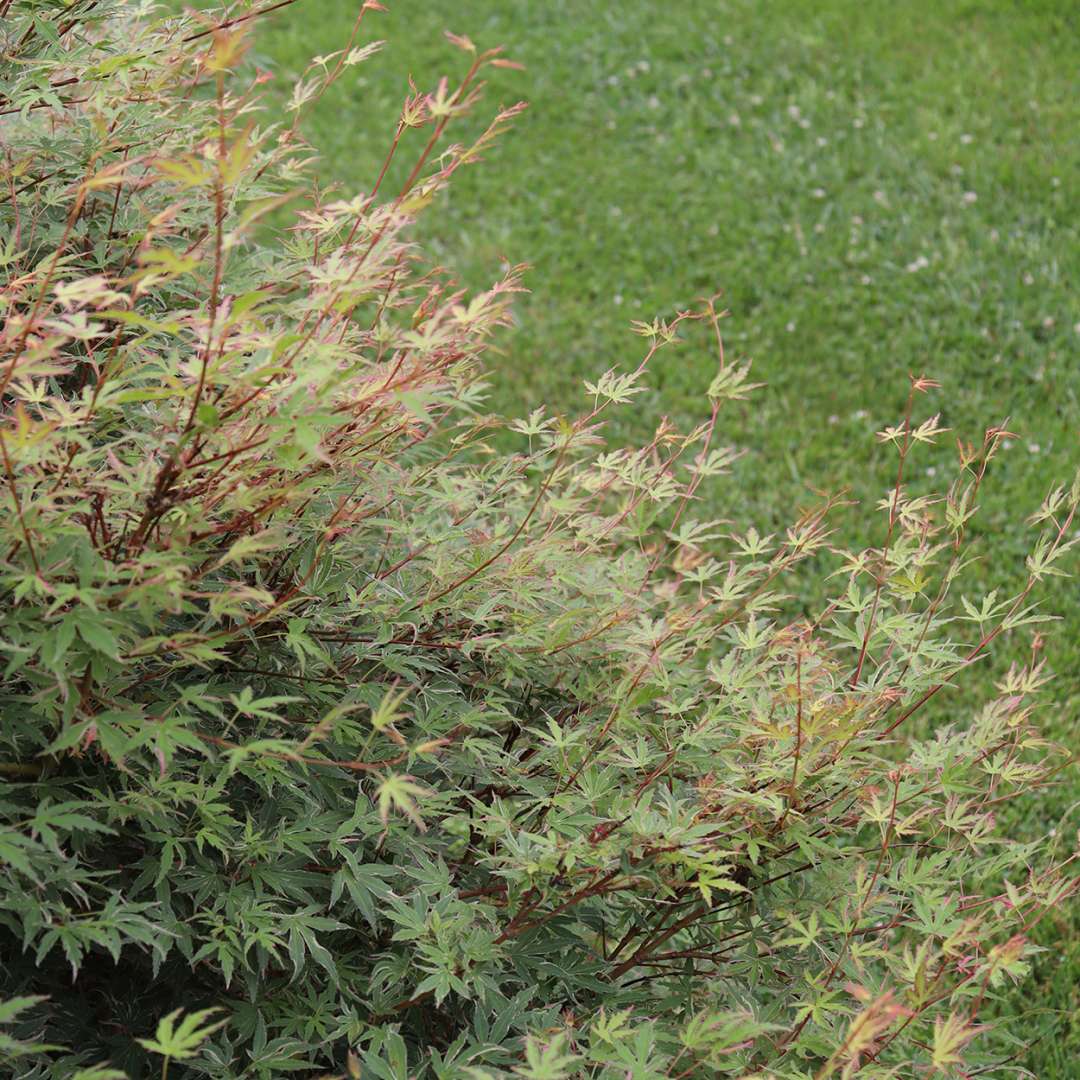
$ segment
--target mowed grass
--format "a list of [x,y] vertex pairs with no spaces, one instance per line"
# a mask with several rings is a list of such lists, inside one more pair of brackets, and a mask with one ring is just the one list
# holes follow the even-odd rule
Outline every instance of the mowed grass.
[[[974,590],[1020,583],[1028,536],[1024,520],[1054,483],[1069,481],[1080,462],[1080,80],[1080,8],[1070,0],[910,0],[902,4],[785,0],[543,0],[396,0],[389,15],[370,15],[365,38],[388,38],[389,48],[342,80],[304,127],[322,154],[322,176],[349,194],[371,188],[411,72],[423,89],[468,63],[441,35],[448,28],[485,46],[500,44],[528,70],[496,72],[483,105],[457,136],[476,130],[496,105],[527,98],[531,108],[481,165],[465,171],[417,229],[427,248],[474,288],[492,281],[504,259],[532,264],[517,326],[492,370],[495,402],[508,411],[573,409],[583,401],[582,380],[637,361],[639,343],[627,326],[723,289],[728,353],[751,358],[766,388],[725,420],[722,437],[747,451],[730,478],[707,495],[701,514],[780,528],[813,489],[849,488],[857,504],[837,517],[842,540],[879,543],[884,529],[874,506],[892,483],[894,463],[872,432],[899,419],[911,372],[937,377],[944,387],[921,405],[966,439],[1007,418],[1016,436],[989,475],[976,531],[984,560],[969,579]],[[1020,1033],[1039,1040],[1020,1060],[1042,1080],[1080,1077],[1080,920],[1074,907],[1053,912],[1036,932],[1048,949],[1030,986],[1004,1006],[1030,1015]],[[303,0],[261,24],[256,59],[287,86],[310,56],[342,47],[358,4],[344,0]],[[684,423],[699,416],[714,361],[703,338],[662,355],[651,375],[652,393],[618,421],[615,438],[641,439],[663,412]],[[1080,589],[1067,581],[1048,595],[1048,607],[1063,619],[1048,631],[1047,656],[1058,677],[1042,715],[1048,734],[1080,749]],[[1059,788],[1006,813],[1013,835],[1055,834],[1058,855],[1075,845],[1077,778],[1070,770]],[[1010,641],[939,715],[961,719],[1009,658],[1026,645]],[[948,437],[917,460],[912,483],[927,490],[947,479],[955,456]]]

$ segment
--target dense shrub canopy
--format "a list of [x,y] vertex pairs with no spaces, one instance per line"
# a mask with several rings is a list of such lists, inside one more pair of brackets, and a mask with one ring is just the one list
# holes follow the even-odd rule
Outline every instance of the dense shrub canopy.
[[[639,327],[642,362],[591,383],[582,415],[501,421],[484,410],[480,358],[520,284],[514,267],[488,292],[469,298],[410,245],[408,225],[518,111],[503,109],[475,144],[448,145],[447,128],[475,103],[484,67],[504,61],[462,39],[463,79],[407,95],[382,173],[359,192],[323,192],[297,118],[366,56],[370,0],[340,54],[315,59],[278,117],[244,51],[252,20],[166,17],[144,4],[4,1],[0,71],[4,321],[0,336],[0,659],[0,994],[0,1045],[19,1077],[143,1075],[161,1062],[176,1075],[234,1077],[310,1071],[381,1077],[970,1076],[1008,1054],[982,1024],[996,989],[1025,972],[1026,931],[1073,888],[1068,875],[995,831],[995,807],[1051,778],[1058,758],[1032,728],[1032,698],[1045,678],[1037,644],[991,700],[916,737],[918,714],[1005,633],[1036,621],[1030,593],[1069,549],[1080,487],[1054,491],[1036,514],[1029,583],[1018,596],[952,600],[967,557],[966,530],[1003,431],[960,449],[957,479],[939,499],[911,496],[904,482],[910,456],[941,430],[917,414],[933,383],[913,378],[907,413],[880,437],[896,446],[899,471],[882,505],[878,547],[851,553],[829,551],[828,499],[798,515],[784,536],[695,517],[699,487],[726,472],[722,405],[751,391],[748,366],[725,356],[715,305]],[[682,434],[665,423],[645,447],[612,449],[601,441],[605,414],[633,402],[658,351],[716,351],[700,427]],[[794,612],[782,590],[798,573],[834,574],[835,599],[824,612]]]

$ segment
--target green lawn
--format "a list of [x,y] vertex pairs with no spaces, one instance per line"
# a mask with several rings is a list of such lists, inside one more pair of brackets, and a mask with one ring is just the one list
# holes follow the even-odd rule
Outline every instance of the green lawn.
[[[419,231],[429,249],[474,287],[491,281],[504,257],[533,265],[518,327],[493,375],[497,403],[510,411],[576,405],[582,380],[638,357],[628,325],[722,288],[732,316],[726,324],[728,349],[750,357],[767,388],[727,421],[723,437],[748,451],[731,478],[710,496],[715,512],[771,528],[784,522],[809,489],[849,486],[860,503],[838,521],[845,540],[878,542],[881,523],[869,508],[891,483],[893,465],[871,434],[901,412],[908,372],[926,372],[944,383],[936,398],[947,425],[972,438],[1007,416],[1017,437],[992,473],[980,514],[985,583],[1013,585],[1022,577],[1026,512],[1080,464],[1080,302],[1080,9],[1073,0],[909,0],[900,4],[849,0],[452,0],[398,0],[390,14],[371,17],[367,35],[388,38],[390,48],[337,85],[305,127],[323,153],[324,176],[352,192],[370,187],[411,70],[423,88],[466,62],[441,36],[446,27],[486,45],[502,44],[527,71],[500,70],[489,89],[489,106],[526,98],[532,107],[482,166],[466,171]],[[1032,1011],[1023,1033],[1044,1035],[1023,1062],[1042,1080],[1080,1076],[1080,921],[1074,909],[1047,918],[1038,931],[1050,950],[1038,972],[1043,992],[1013,996],[1009,1009]],[[341,47],[358,4],[344,0],[303,0],[262,23],[257,59],[287,85],[309,56]],[[1050,599],[1063,621],[1051,634],[1047,653],[1059,676],[1044,722],[1052,736],[1080,749],[1075,723],[1080,694],[1080,592],[1069,582]],[[668,354],[623,436],[640,438],[663,411],[682,421],[698,415],[713,360],[704,346]],[[1007,824],[1018,835],[1055,829],[1062,846],[1075,838],[1077,782],[1072,772],[1059,789],[1013,813]],[[916,483],[929,485],[946,474],[952,457],[948,443],[920,459]]]

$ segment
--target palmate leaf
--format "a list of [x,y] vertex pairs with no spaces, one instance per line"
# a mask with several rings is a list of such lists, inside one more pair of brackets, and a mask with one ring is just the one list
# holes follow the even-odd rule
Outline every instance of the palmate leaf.
[[2,829],[0,833],[0,865],[8,865],[19,871],[31,880],[35,880],[35,850],[41,850],[40,846],[30,838],[13,829]]
[[138,1043],[151,1052],[171,1059],[182,1060],[194,1057],[202,1043],[212,1034],[229,1023],[227,1018],[211,1023],[205,1023],[212,1016],[222,1011],[218,1008],[209,1008],[184,1015],[184,1009],[174,1010],[158,1022],[153,1039],[138,1038]]
[[514,1073],[529,1080],[565,1080],[573,1075],[573,1066],[580,1060],[579,1056],[567,1051],[567,1041],[565,1035],[559,1035],[547,1042],[531,1036],[527,1041],[525,1048],[525,1064],[514,1068]]
[[83,801],[73,801],[57,804],[53,804],[47,799],[38,804],[29,828],[45,843],[54,850],[59,851],[59,841],[58,832],[85,832],[106,835],[114,834],[115,830],[79,811],[92,808],[94,804]]
[[380,782],[377,790],[379,815],[384,824],[388,822],[392,808],[404,815],[418,828],[423,830],[425,826],[415,799],[428,793],[426,789],[415,782],[412,776],[401,774],[388,774]]
[[345,891],[367,923],[375,930],[378,926],[379,918],[378,905],[387,901],[392,894],[385,880],[396,877],[398,872],[393,866],[360,862],[354,852],[338,847],[338,854],[344,864],[334,875],[329,900],[332,909]]
[[308,957],[322,968],[334,983],[339,982],[339,973],[332,954],[318,939],[317,932],[328,932],[338,930],[349,930],[348,926],[336,920],[317,915],[312,909],[292,915],[288,921],[288,953],[293,966],[294,978],[298,978],[305,969]]

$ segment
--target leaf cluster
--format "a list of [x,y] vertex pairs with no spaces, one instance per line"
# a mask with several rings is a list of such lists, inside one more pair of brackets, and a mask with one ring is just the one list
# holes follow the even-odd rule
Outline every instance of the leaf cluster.
[[[914,379],[906,414],[883,434],[899,457],[877,544],[860,552],[831,551],[828,498],[798,513],[782,536],[695,517],[700,485],[727,472],[722,406],[750,392],[748,364],[726,359],[714,302],[641,326],[641,363],[590,382],[582,414],[503,421],[485,408],[481,357],[508,318],[520,268],[471,298],[415,249],[409,226],[520,111],[504,108],[472,143],[449,144],[447,130],[476,103],[485,67],[505,61],[462,38],[464,75],[406,96],[382,171],[357,195],[318,186],[299,117],[374,47],[362,44],[376,2],[365,0],[343,51],[311,62],[281,119],[245,55],[252,16],[166,16],[142,4],[3,1],[0,38],[0,219],[6,239],[0,270],[0,947],[0,1047],[20,1078],[144,1076],[160,1062],[175,1075],[228,1079],[301,1073],[428,1078],[965,1076],[998,1060],[984,1018],[998,987],[1025,975],[1030,927],[1075,890],[1066,869],[996,831],[996,807],[1051,781],[1060,759],[1033,726],[1034,699],[1046,677],[1038,649],[975,711],[957,706],[928,735],[916,721],[1006,634],[1041,621],[1032,592],[1069,553],[1080,488],[1055,490],[1035,517],[1028,582],[1016,596],[958,597],[979,490],[1005,432],[961,448],[955,482],[934,499],[908,491],[911,454],[942,431],[914,415],[930,381]],[[602,436],[607,413],[634,404],[656,355],[716,350],[700,426],[682,433],[665,422],[643,447],[608,447]],[[784,594],[802,575],[833,573],[834,599],[823,612],[799,612]]]

